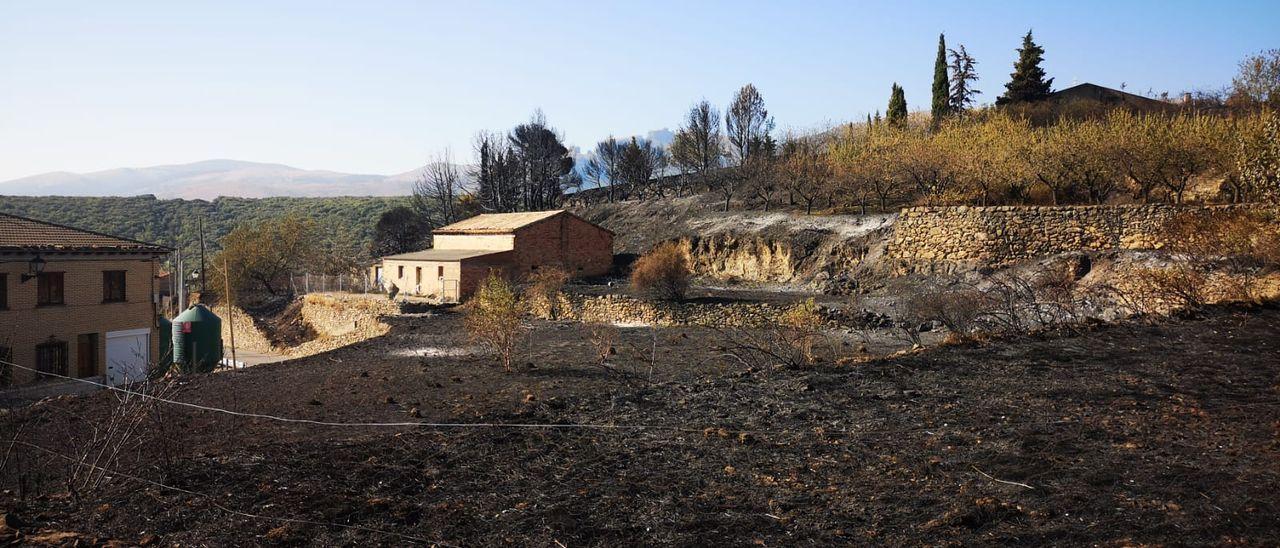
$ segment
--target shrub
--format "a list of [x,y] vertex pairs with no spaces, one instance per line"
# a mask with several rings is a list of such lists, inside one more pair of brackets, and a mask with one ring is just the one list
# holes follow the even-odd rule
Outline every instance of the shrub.
[[544,314],[549,319],[553,320],[558,319],[561,311],[561,294],[564,287],[572,277],[566,269],[558,267],[547,267],[534,272],[529,277],[525,292],[526,299],[531,307]]
[[745,366],[755,368],[766,368],[778,365],[794,369],[810,365],[816,362],[818,357],[814,347],[821,343],[832,343],[822,329],[825,323],[817,305],[811,298],[791,307],[775,317],[766,312],[744,312],[751,316],[737,326],[717,328],[725,346],[717,348],[724,351],[725,356],[732,357]]
[[824,321],[814,300],[810,298],[787,310],[779,316],[778,323],[781,328],[781,339],[802,356],[805,362],[810,363],[815,361],[813,346],[820,336]]
[[692,274],[688,258],[681,247],[676,242],[667,242],[658,245],[635,262],[630,279],[633,288],[664,300],[682,300],[686,294]]
[[524,308],[511,284],[492,271],[468,304],[466,309],[465,326],[472,339],[499,356],[505,370],[509,372],[515,351],[522,334],[521,315]]
[[1169,310],[1197,311],[1209,302],[1207,288],[1208,276],[1193,265],[1185,264],[1175,264],[1164,268],[1152,268],[1142,269],[1135,273],[1136,283],[1134,290],[1140,304],[1150,312],[1161,312]]
[[[948,285],[927,283],[914,288],[906,288],[908,293],[899,297],[902,317],[908,328],[914,328],[924,323],[936,321],[958,336],[965,337],[977,330],[979,320],[984,314],[986,302],[983,293],[970,285],[957,283]],[[914,343],[920,343],[917,337],[911,337]]]

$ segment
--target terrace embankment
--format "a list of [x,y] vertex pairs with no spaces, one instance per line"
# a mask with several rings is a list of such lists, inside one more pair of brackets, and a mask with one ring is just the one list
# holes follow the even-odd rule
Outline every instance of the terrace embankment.
[[235,330],[236,347],[258,352],[296,357],[309,356],[385,334],[390,327],[380,318],[400,313],[398,306],[381,295],[369,294],[314,293],[265,307],[256,308],[248,312],[238,307],[232,307],[229,314],[225,304],[216,304],[212,310],[222,318],[223,342],[229,347],[232,324]]

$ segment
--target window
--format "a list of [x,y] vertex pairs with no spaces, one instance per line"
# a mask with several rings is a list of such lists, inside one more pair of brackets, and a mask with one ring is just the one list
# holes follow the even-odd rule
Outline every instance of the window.
[[59,305],[64,304],[64,273],[60,272],[45,272],[37,275],[37,305]]
[[103,302],[124,302],[126,299],[125,287],[126,271],[103,271]]
[[440,265],[442,266],[438,266],[437,275],[438,278],[444,278],[444,266]]
[[57,375],[66,376],[67,372],[67,343],[60,341],[50,341],[36,346],[36,367],[41,378]]
[[8,309],[8,303],[7,299],[8,295],[7,274],[0,273],[0,310]]
[[415,284],[422,284],[422,267],[415,267]]
[[397,278],[399,279],[403,279],[404,277],[404,266],[398,266],[397,269]]

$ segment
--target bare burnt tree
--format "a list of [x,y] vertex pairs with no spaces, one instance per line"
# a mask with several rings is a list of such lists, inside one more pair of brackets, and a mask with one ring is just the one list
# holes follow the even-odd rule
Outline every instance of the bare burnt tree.
[[649,140],[632,137],[630,141],[621,151],[618,168],[618,174],[622,181],[626,183],[637,193],[643,193],[655,176],[660,176],[666,164],[666,152],[660,147],[655,145]]
[[684,124],[677,132],[671,147],[671,161],[682,174],[693,176],[701,181],[712,171],[720,168],[724,159],[723,136],[720,124],[720,113],[705,99],[691,107],[685,118]]
[[473,171],[473,178],[476,182],[477,202],[482,210],[492,212],[510,212],[518,210],[519,202],[520,171],[514,154],[503,135],[491,132],[479,132],[474,139],[474,147],[476,162]]
[[753,84],[747,84],[739,90],[725,115],[727,134],[734,160],[738,165],[742,165],[750,156],[765,146],[774,127],[774,122],[764,105],[763,99]]
[[615,198],[615,190],[614,186],[620,179],[619,173],[620,159],[622,155],[622,151],[625,146],[617,141],[612,135],[596,144],[592,155],[583,166],[584,177],[597,188],[607,188],[606,195],[608,201],[613,202]]
[[461,184],[461,177],[457,165],[453,163],[451,154],[447,149],[427,164],[414,186],[412,201],[414,207],[432,228],[439,227],[458,221],[462,215],[459,200],[464,190]]
[[529,121],[514,128],[507,137],[519,163],[521,176],[520,195],[520,211],[534,211],[548,209],[559,204],[562,193],[563,179],[573,171],[574,160],[559,134],[547,124],[544,114],[539,109]]

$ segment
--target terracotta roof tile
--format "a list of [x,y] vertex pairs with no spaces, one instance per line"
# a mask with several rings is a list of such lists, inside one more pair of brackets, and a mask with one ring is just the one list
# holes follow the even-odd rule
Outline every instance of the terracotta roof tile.
[[0,213],[0,251],[121,251],[163,253],[171,251],[166,247],[32,219],[4,213]]
[[546,211],[490,214],[481,214],[437,229],[433,232],[440,234],[462,234],[509,233],[521,228],[563,213],[563,209]]

